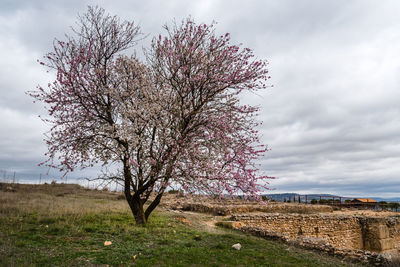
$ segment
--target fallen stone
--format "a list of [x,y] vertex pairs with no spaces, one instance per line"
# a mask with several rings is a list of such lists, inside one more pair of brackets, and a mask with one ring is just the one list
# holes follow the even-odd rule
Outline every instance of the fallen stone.
[[232,248],[236,250],[240,250],[241,248],[241,244],[239,243],[232,245]]

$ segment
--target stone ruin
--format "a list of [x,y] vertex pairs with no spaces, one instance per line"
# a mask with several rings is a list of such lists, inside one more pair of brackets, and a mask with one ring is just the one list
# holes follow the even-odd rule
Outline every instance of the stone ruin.
[[174,209],[207,213],[216,215],[225,216],[218,224],[268,239],[277,239],[294,245],[324,252],[331,255],[338,256],[348,261],[359,262],[379,266],[391,263],[395,261],[399,262],[400,244],[400,213],[361,213],[354,211],[341,212],[333,210],[332,206],[291,203],[252,202],[240,200],[219,200],[202,197],[180,197],[168,196],[162,205],[167,208]]
[[267,238],[274,239],[278,239],[296,245],[322,251],[332,255],[339,256],[346,259],[357,262],[358,261],[375,265],[380,265],[384,263],[398,258],[400,250],[400,216],[380,217],[369,217],[357,215],[313,214],[278,214],[235,214],[231,216],[229,220],[222,223],[222,225]]

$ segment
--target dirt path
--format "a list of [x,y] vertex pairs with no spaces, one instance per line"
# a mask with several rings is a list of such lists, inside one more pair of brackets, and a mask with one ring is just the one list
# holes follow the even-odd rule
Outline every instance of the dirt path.
[[222,233],[226,233],[225,229],[218,228],[215,224],[220,221],[230,216],[215,216],[208,214],[194,212],[188,211],[171,211],[177,214],[177,217],[185,218],[185,220],[181,219],[181,221],[195,228],[196,229],[205,231],[211,233],[221,234]]

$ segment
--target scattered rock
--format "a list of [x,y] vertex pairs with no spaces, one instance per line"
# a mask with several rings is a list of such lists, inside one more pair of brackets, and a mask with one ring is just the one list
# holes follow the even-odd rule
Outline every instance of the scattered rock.
[[232,245],[232,248],[236,250],[240,250],[241,248],[241,244],[239,243]]
[[16,192],[16,191],[13,187],[9,186],[7,186],[5,191],[8,192]]

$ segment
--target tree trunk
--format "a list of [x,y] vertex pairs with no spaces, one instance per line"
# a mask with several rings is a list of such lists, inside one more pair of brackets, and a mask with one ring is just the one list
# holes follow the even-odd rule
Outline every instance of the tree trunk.
[[131,186],[132,176],[130,169],[129,162],[129,158],[130,157],[126,156],[123,161],[124,171],[124,179],[125,177],[124,185],[124,189],[125,197],[129,205],[136,222],[137,225],[145,225],[147,221],[143,207],[143,202],[141,199],[139,194],[131,194],[131,189],[130,191]]
[[130,199],[127,198],[127,200],[133,215],[135,219],[136,224],[139,225],[143,226],[147,223],[147,219],[143,208],[143,204],[139,197],[134,196],[130,196]]
[[157,207],[160,202],[161,198],[163,194],[163,191],[159,193],[152,202],[147,208],[145,212],[145,219],[147,220],[152,211]]
[[146,224],[147,223],[147,219],[145,215],[144,208],[143,210],[143,205],[140,200],[139,203],[135,202],[133,206],[135,207],[132,211],[133,214],[137,225],[142,225],[142,226]]

